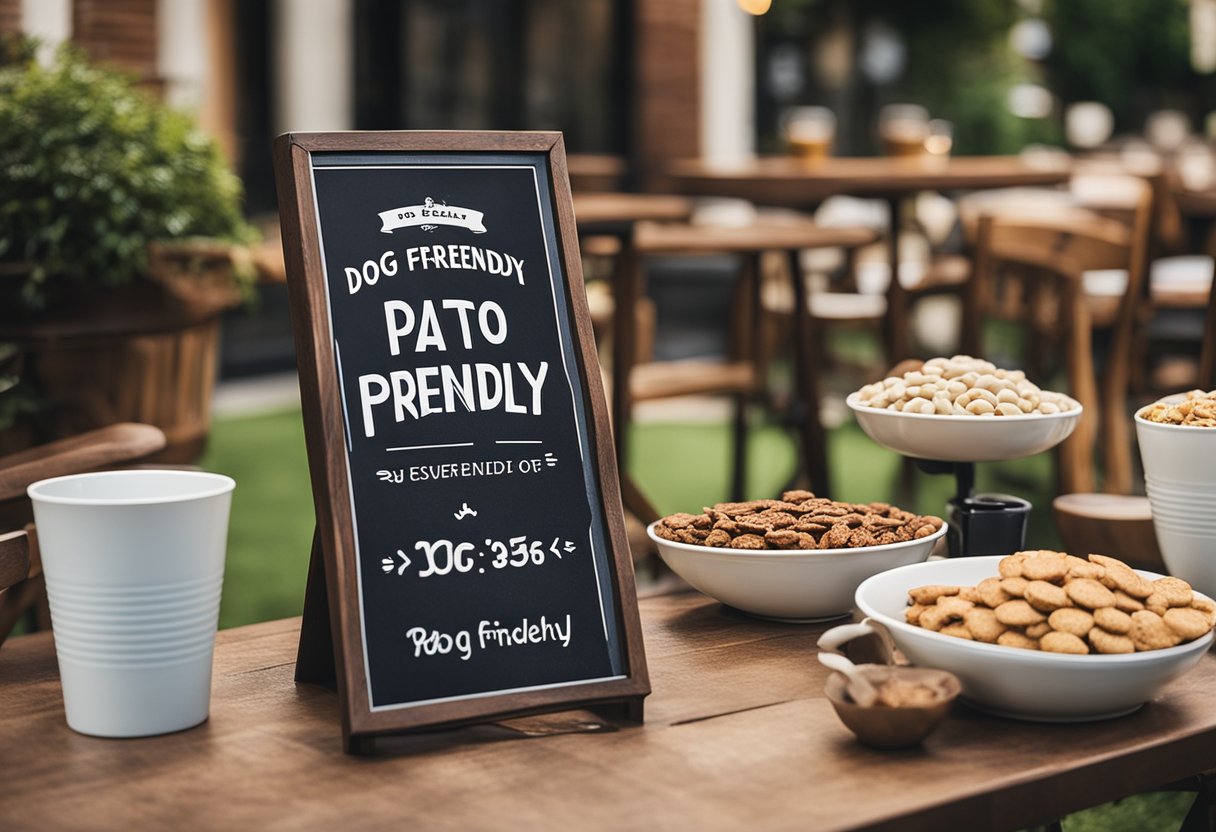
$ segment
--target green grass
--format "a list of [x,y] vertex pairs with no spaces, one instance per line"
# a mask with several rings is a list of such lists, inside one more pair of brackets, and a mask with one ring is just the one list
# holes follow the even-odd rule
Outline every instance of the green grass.
[[218,420],[213,426],[207,451],[199,463],[203,468],[232,476],[237,482],[231,510],[228,553],[221,607],[220,627],[229,627],[301,614],[314,517],[301,417],[296,409],[256,416]]

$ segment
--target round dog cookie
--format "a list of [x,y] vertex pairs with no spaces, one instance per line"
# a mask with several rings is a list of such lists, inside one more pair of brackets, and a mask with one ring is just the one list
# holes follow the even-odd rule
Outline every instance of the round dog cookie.
[[943,597],[938,599],[936,606],[952,619],[962,619],[967,611],[975,606],[972,602],[965,600],[960,597]]
[[973,635],[969,628],[963,623],[955,622],[942,627],[938,632],[943,635],[970,640],[974,640]]
[[1135,644],[1129,636],[1110,632],[1100,627],[1095,626],[1088,635],[1089,643],[1094,647],[1095,651],[1101,654],[1120,654],[1133,653],[1136,649]]
[[1118,589],[1133,597],[1143,599],[1152,594],[1153,588],[1150,581],[1137,574],[1125,563],[1117,559],[1095,554],[1089,554],[1089,561],[1100,564],[1106,569],[1100,581],[1111,590]]
[[1026,559],[1025,553],[1018,552],[1003,558],[998,564],[998,572],[1002,578],[1014,578],[1022,576],[1022,567],[1023,563]]
[[1026,627],[1045,621],[1046,617],[1023,599],[1016,599],[1003,603],[995,609],[996,618],[1003,624],[1013,627]]
[[1129,635],[1135,646],[1136,650],[1141,652],[1171,647],[1180,643],[1182,639],[1178,634],[1167,626],[1161,616],[1147,610],[1143,610],[1132,614],[1132,626]]
[[1167,596],[1162,593],[1155,591],[1144,600],[1144,606],[1146,610],[1153,612],[1161,616],[1170,608]]
[[1166,611],[1163,617],[1164,624],[1184,639],[1185,641],[1190,641],[1199,638],[1207,633],[1211,628],[1207,616],[1203,611],[1187,607],[1175,607]]
[[1092,579],[1099,580],[1105,575],[1105,569],[1102,565],[1084,560],[1070,555],[1069,558],[1069,570],[1068,579],[1088,578]]
[[1071,605],[1070,599],[1064,588],[1042,580],[1032,580],[1027,583],[1023,597],[1032,606],[1041,612],[1048,613]]
[[1024,594],[1026,585],[1030,582],[1019,576],[1017,577],[1010,577],[1001,579],[1000,586],[1003,591],[1013,598],[1021,598]]
[[1077,605],[1091,610],[1115,605],[1115,596],[1107,587],[1097,580],[1084,578],[1070,580],[1064,587],[1067,596]]
[[1052,631],[1052,626],[1046,621],[1024,627],[1025,634],[1030,638],[1039,639],[1047,633]]
[[1132,619],[1130,614],[1115,607],[1105,607],[1093,611],[1093,622],[1099,627],[1113,634],[1125,635],[1130,632],[1132,625]]
[[990,608],[994,608],[1014,597],[1003,589],[1001,579],[995,578],[988,578],[978,583],[975,589],[981,603]]
[[1216,604],[1206,598],[1197,595],[1193,597],[1191,608],[1202,611],[1208,617],[1209,625],[1216,624]]
[[1114,590],[1115,604],[1115,608],[1128,614],[1145,609],[1144,603],[1140,600],[1129,595],[1119,590]]
[[1056,631],[1051,631],[1042,636],[1039,640],[1040,651],[1083,655],[1090,653],[1088,645],[1079,637],[1071,633]]
[[907,623],[914,625],[918,625],[921,614],[930,607],[920,604],[912,604],[905,609],[905,619]]
[[1048,622],[1053,630],[1070,633],[1083,639],[1095,625],[1096,616],[1084,610],[1073,607],[1056,609],[1049,615]]
[[926,608],[920,615],[917,623],[920,627],[934,631],[939,631],[942,627],[951,622],[953,618],[948,611],[934,605]]
[[1152,581],[1154,593],[1163,595],[1170,607],[1189,607],[1194,596],[1191,585],[1184,580],[1174,577],[1164,577]]
[[975,640],[986,643],[996,643],[1001,634],[1005,632],[1008,628],[998,620],[994,611],[990,608],[977,606],[967,611],[964,615],[964,622]]
[[957,595],[961,588],[957,586],[941,585],[926,585],[909,590],[909,596],[914,603],[929,605],[934,604],[939,598]]
[[1062,582],[1068,574],[1069,568],[1065,554],[1043,550],[1028,557],[1023,561],[1021,576],[1031,581]]
[[970,586],[962,586],[956,598],[975,604],[983,603],[983,602],[976,587]]
[[1039,643],[1037,639],[1030,638],[1021,631],[1010,629],[1001,634],[996,641],[998,645],[1022,649],[1035,650],[1039,650]]

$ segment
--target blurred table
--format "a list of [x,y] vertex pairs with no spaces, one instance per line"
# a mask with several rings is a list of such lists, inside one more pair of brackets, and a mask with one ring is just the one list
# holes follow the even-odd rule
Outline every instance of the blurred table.
[[[611,278],[613,299],[612,346],[613,351],[611,405],[613,435],[624,506],[645,525],[658,519],[660,515],[627,473],[625,465],[625,432],[622,428],[628,411],[629,368],[633,366],[636,347],[636,323],[634,313],[639,293],[635,283],[638,268],[637,257],[631,243],[635,224],[644,221],[684,221],[692,215],[693,206],[689,199],[678,196],[637,193],[603,192],[573,193],[573,205],[580,244],[586,248],[596,236],[610,238],[613,260]],[[620,310],[630,310],[630,314],[622,315]]]
[[890,229],[889,258],[891,279],[888,289],[885,334],[891,362],[907,357],[907,320],[908,294],[899,283],[899,236],[902,223],[902,198],[920,191],[963,191],[1013,187],[1042,187],[1063,184],[1070,179],[1070,166],[1035,166],[1016,156],[974,157],[869,158],[841,157],[810,163],[791,156],[765,157],[729,164],[697,160],[680,160],[667,167],[668,177],[679,191],[690,194],[739,197],[758,204],[812,209],[830,196],[847,195],[882,199],[887,203]]
[[0,782],[0,823],[6,831],[65,829],[357,829],[464,830],[514,828],[535,830],[684,829],[845,830],[1019,829],[1201,772],[1212,766],[1216,721],[1210,693],[1216,685],[1216,659],[1210,654],[1152,703],[1127,717],[1092,724],[1039,724],[1000,720],[960,706],[922,748],[898,752],[874,752],[855,743],[821,693],[828,672],[815,661],[815,642],[827,625],[781,625],[740,616],[694,592],[642,600],[641,610],[653,687],[643,726],[618,728],[584,712],[534,717],[481,727],[379,740],[374,758],[342,755],[336,694],[293,681],[299,618],[220,631],[216,653],[210,722],[197,728],[161,737],[127,740],[99,739],[73,733],[66,727],[51,636],[45,633],[10,640],[0,653],[0,746],[6,766]]
[[[1212,284],[1209,290],[1205,320],[1204,335],[1200,358],[1199,384],[1206,389],[1216,389],[1216,284]],[[1180,209],[1185,216],[1216,220],[1216,190],[1197,191],[1180,188],[1173,191]],[[1209,254],[1216,258],[1216,228],[1209,233]]]
[[[795,219],[781,222],[762,222],[744,227],[726,227],[685,224],[642,223],[637,226],[632,244],[639,256],[658,255],[737,255],[747,258],[752,280],[750,303],[754,318],[760,306],[760,256],[769,251],[786,256],[794,297],[794,351],[796,411],[802,454],[799,469],[809,477],[811,489],[821,496],[831,496],[831,487],[827,456],[826,433],[820,420],[819,369],[822,362],[812,328],[805,281],[801,279],[800,251],[819,248],[857,248],[875,241],[878,235],[871,229],[856,227],[824,227],[807,220]],[[643,270],[636,269],[623,277],[625,285],[622,291],[634,299],[642,292]],[[737,453],[734,466],[735,481],[730,499],[741,499],[743,459]],[[628,417],[629,401],[622,401],[621,422]],[[751,326],[753,336],[758,325],[754,319]]]

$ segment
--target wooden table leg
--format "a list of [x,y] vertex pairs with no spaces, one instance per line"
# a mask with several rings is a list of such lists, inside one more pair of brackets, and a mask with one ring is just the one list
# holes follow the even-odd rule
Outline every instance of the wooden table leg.
[[908,357],[909,347],[908,317],[910,304],[908,295],[899,281],[900,261],[900,238],[902,223],[902,204],[900,196],[893,196],[888,199],[889,233],[889,245],[888,256],[890,272],[890,281],[887,292],[887,307],[884,325],[884,338],[887,354],[885,363],[889,366]]
[[612,410],[612,425],[618,468],[622,473],[626,470],[627,436],[631,413],[630,377],[636,358],[636,310],[641,284],[640,263],[630,237],[623,237],[613,270],[612,283],[614,302],[613,325]]
[[820,418],[819,374],[821,359],[815,341],[806,287],[797,250],[789,253],[790,276],[793,283],[794,305],[796,396],[801,413],[801,440],[804,469],[811,480],[811,488],[818,496],[829,497],[831,493],[827,456],[826,432]]
[[1216,389],[1216,280],[1210,290],[1201,352],[1199,385],[1206,390]]

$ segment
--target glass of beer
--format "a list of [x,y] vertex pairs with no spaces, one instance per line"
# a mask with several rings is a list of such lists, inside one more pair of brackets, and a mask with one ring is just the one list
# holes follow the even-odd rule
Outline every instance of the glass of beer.
[[821,162],[830,156],[836,128],[836,117],[830,109],[818,106],[792,107],[787,111],[783,120],[783,134],[787,145],[791,153],[800,159],[813,163]]
[[929,127],[930,121],[928,111],[923,106],[912,104],[893,104],[883,107],[879,114],[879,134],[886,155],[900,158],[919,157],[925,153],[927,140],[930,134]]
[[928,122],[928,132],[924,142],[924,150],[931,158],[943,160],[949,157],[953,144],[953,126],[951,122],[941,119],[934,119]]

